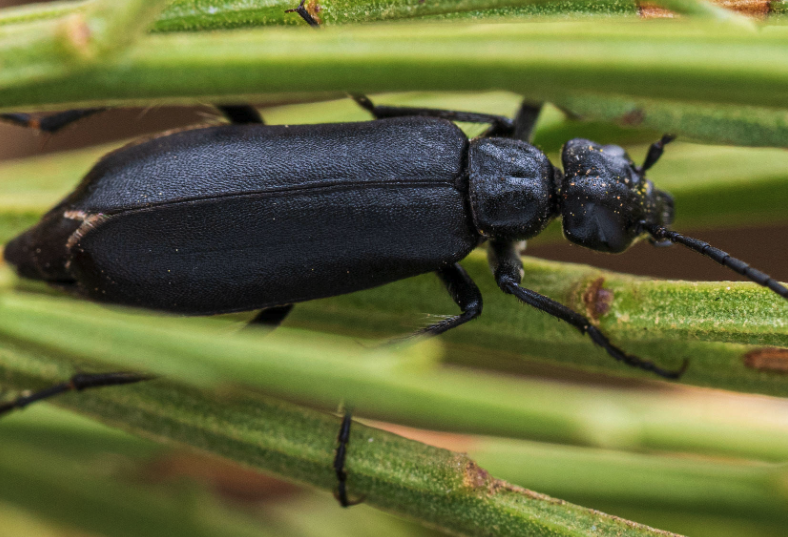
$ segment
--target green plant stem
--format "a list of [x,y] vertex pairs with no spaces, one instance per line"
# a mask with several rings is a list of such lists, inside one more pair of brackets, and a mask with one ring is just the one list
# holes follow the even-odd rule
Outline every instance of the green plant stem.
[[[366,537],[371,534],[399,536],[431,535],[417,526],[367,507],[360,507],[350,511],[338,509],[335,501],[326,495],[290,490],[273,481],[267,484],[251,472],[244,472],[228,463],[169,449],[150,441],[108,427],[68,411],[42,404],[0,419],[0,482],[0,517],[3,521],[1,535],[35,535],[29,531],[13,531],[3,507],[7,505],[22,509],[36,518],[69,530],[112,537],[165,536],[243,537],[275,535],[282,537]],[[244,493],[267,498],[264,505],[247,501],[240,505],[227,490],[238,492],[234,479],[243,479]],[[283,491],[286,501],[279,497]]]
[[[625,0],[607,0],[592,3],[586,0],[555,2],[539,0],[440,0],[430,3],[410,0],[395,2],[388,0],[384,2],[349,0],[310,2],[310,8],[324,25],[356,23],[366,23],[414,18],[432,18],[451,19],[517,17],[539,13],[558,15],[568,11],[602,13],[619,16],[623,14],[633,15],[637,13],[635,2]],[[282,25],[304,26],[304,21],[296,14],[286,12],[299,4],[290,0],[176,0],[169,3],[150,28],[155,32],[224,30],[237,28]],[[0,10],[0,26],[52,19],[86,11],[92,4],[91,0],[53,2]],[[319,4],[319,11],[313,10]]]
[[788,468],[785,464],[773,465],[728,462],[637,454],[499,439],[481,439],[468,445],[469,453],[486,469],[514,483],[525,484],[595,507],[603,507],[614,512],[624,509],[648,506],[650,510],[671,513],[682,512],[699,516],[715,516],[788,523]]
[[[492,478],[466,456],[404,439],[395,435],[356,424],[351,431],[351,451],[347,459],[348,485],[352,495],[365,495],[367,503],[460,535],[488,535],[583,536],[587,535],[654,536],[667,534],[541,495]],[[335,488],[336,479],[332,465],[340,418],[265,398],[237,395],[231,398],[214,396],[161,381],[156,381],[119,389],[96,390],[92,397],[63,397],[60,403],[115,426],[153,438],[188,446],[293,480],[327,490]],[[25,375],[12,375],[11,382],[29,386],[31,381],[46,384],[70,374],[61,361],[53,362],[38,353],[26,357]]]
[[627,128],[646,128],[678,135],[682,138],[710,143],[748,146],[781,147],[788,145],[788,111],[781,109],[773,109],[748,106],[741,107],[713,106],[694,103],[625,98],[602,95],[579,95],[556,98],[556,104],[578,116],[582,120],[594,120],[614,123]]
[[[601,446],[631,450],[690,451],[768,460],[788,460],[788,429],[768,418],[771,414],[741,401],[735,413],[727,401],[701,406],[693,393],[645,393],[566,386],[435,365],[437,341],[430,341],[399,354],[383,349],[371,351],[351,340],[283,329],[266,336],[246,332],[230,336],[226,321],[195,319],[188,320],[121,314],[88,303],[6,292],[0,304],[0,340],[3,344],[0,363],[9,376],[27,370],[30,352],[50,354],[64,361],[73,356],[86,360],[83,370],[133,369],[150,371],[201,387],[229,384],[249,386],[269,394],[332,411],[342,399],[365,416],[436,429]],[[403,299],[391,302],[392,296],[426,295],[428,301],[441,296],[436,282],[422,278],[386,297],[367,295],[366,317],[357,315],[359,304],[346,304],[350,311],[346,315],[324,301],[325,315],[353,321],[357,332],[381,330],[375,326],[398,314],[380,315],[384,303],[406,317]],[[499,355],[503,346],[511,353],[522,347],[506,347],[509,341],[487,348],[491,323],[468,351],[479,366]],[[561,334],[539,335],[543,326],[521,324],[522,338],[545,338],[541,345],[558,347],[554,355],[561,358]],[[721,361],[722,375],[730,357],[729,344],[705,344],[718,352],[708,354]],[[297,308],[295,323],[320,324],[313,308]],[[585,358],[610,366],[610,359],[586,353]],[[557,331],[558,322],[547,319],[542,323]],[[525,309],[510,301],[510,311]],[[497,334],[507,340],[506,325]]]
[[[491,21],[497,18],[517,19],[540,17],[584,17],[637,16],[636,2],[625,0],[605,0],[599,1],[577,0],[552,1],[538,0],[440,0],[429,3],[412,0],[397,2],[388,1],[382,2],[351,0],[322,0],[309,6],[324,24],[365,23],[412,18],[426,19]],[[304,25],[300,18],[285,11],[295,6],[292,0],[174,0],[163,10],[151,29],[156,32],[213,30],[272,25]],[[51,2],[46,4],[7,9],[0,13],[0,25],[49,19],[83,11],[89,7],[92,2],[83,0],[68,2]],[[745,24],[737,14],[714,4],[695,0],[666,0],[662,5],[677,12],[702,18]]]
[[42,104],[68,106],[159,101],[184,103],[219,99],[248,100],[251,96],[274,92],[345,91],[463,90],[504,89],[545,100],[571,92],[582,79],[583,91],[711,103],[788,107],[788,71],[781,60],[788,54],[788,32],[779,26],[760,33],[735,31],[727,26],[687,24],[617,24],[547,23],[543,24],[443,25],[405,24],[380,27],[363,26],[313,32],[285,28],[223,34],[178,34],[150,36],[140,40],[123,58],[92,69],[31,86],[9,72],[0,95],[2,108],[34,107]]
[[21,82],[32,83],[65,75],[66,73],[79,72],[114,53],[127,47],[150,25],[167,0],[94,0],[85,10],[60,18],[25,23],[13,26],[0,26],[0,56],[3,60],[0,76],[0,86]]
[[750,20],[742,15],[706,0],[659,0],[656,4],[680,14],[688,15],[720,21],[730,22],[745,28],[754,29],[756,25]]
[[[714,519],[740,525],[753,524],[751,535],[758,535],[757,526],[782,526],[787,522],[788,491],[785,465],[769,465],[626,453],[484,437],[452,436],[454,447],[468,452],[483,468],[511,482],[619,515],[647,505],[647,520],[661,521],[656,527],[673,525],[676,531],[706,537],[715,533],[682,531],[682,518]],[[193,516],[197,509],[186,504],[196,491],[163,486],[168,484],[129,479],[129,475],[145,475],[165,462],[184,460],[183,456],[151,442],[117,431],[51,405],[36,405],[0,421],[0,434],[3,438],[0,472],[10,467],[32,493],[24,496],[15,491],[16,480],[2,479],[8,485],[0,490],[1,497],[55,522],[88,529],[93,519],[89,516],[100,506],[114,524],[90,528],[110,536],[144,534],[144,521],[153,514],[172,509],[171,517],[180,516],[177,506]],[[297,518],[308,502],[313,536],[325,536],[326,524],[337,524],[345,536],[369,535],[371,521],[389,524],[393,521],[364,508],[341,512],[333,501],[291,498],[284,509],[291,513],[287,527],[299,532]],[[249,518],[233,510],[219,508],[205,493],[199,496],[203,512],[207,502],[213,516],[190,517],[180,525],[184,536],[196,525],[204,533],[217,529],[215,521],[240,523]],[[105,460],[111,457],[124,461],[122,473],[94,465],[98,457]],[[146,509],[133,500],[144,491],[158,499],[157,509]],[[133,494],[109,494],[102,487],[125,487]],[[260,518],[259,531],[268,531],[269,508]],[[408,431],[405,436],[418,440],[423,431]],[[402,534],[416,530],[412,525],[401,525]],[[356,515],[368,520],[363,527],[355,524]],[[59,502],[51,501],[50,496],[61,493]],[[281,520],[282,509],[277,508],[275,520]],[[103,505],[96,505],[96,496],[103,499]],[[138,514],[136,518],[128,517],[128,511]],[[224,534],[239,534],[227,528]]]

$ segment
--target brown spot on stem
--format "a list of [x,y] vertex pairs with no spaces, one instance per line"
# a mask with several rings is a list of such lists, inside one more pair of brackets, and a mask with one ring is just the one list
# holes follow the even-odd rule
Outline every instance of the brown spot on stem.
[[788,349],[777,348],[773,347],[766,347],[751,351],[744,355],[744,362],[747,367],[754,369],[773,372],[788,373]]
[[492,480],[488,472],[482,468],[474,461],[470,459],[467,459],[463,472],[463,484],[467,487],[476,489],[481,488],[489,488]]
[[91,55],[90,43],[91,33],[90,28],[82,14],[76,14],[66,18],[63,22],[61,28],[62,34],[69,46],[81,55],[87,56]]
[[[772,0],[712,0],[712,3],[722,7],[756,19],[763,19],[767,18],[772,9],[771,4]],[[645,19],[658,18],[673,18],[681,16],[650,2],[644,1],[638,3],[638,12],[640,17]]]
[[590,283],[582,295],[582,299],[588,314],[593,320],[597,320],[609,311],[614,297],[612,291],[602,288],[605,280],[604,277],[600,277]]
[[619,122],[621,125],[628,126],[638,126],[642,123],[645,118],[645,114],[644,110],[640,109],[634,109],[620,117]]
[[560,504],[566,503],[562,500],[553,498],[507,482],[502,480],[491,477],[489,473],[478,465],[476,462],[466,456],[462,455],[464,460],[463,473],[463,486],[479,491],[480,490],[489,495],[493,495],[504,492],[510,492],[526,496],[532,499]]
[[322,24],[322,21],[318,15],[322,9],[316,0],[308,0],[305,5],[307,12],[314,18],[317,23]]
[[765,19],[768,15],[771,9],[771,0],[714,0],[714,3],[720,6],[757,19]]
[[654,4],[647,2],[638,2],[638,13],[640,17],[644,19],[663,18],[676,18],[678,15],[671,11]]

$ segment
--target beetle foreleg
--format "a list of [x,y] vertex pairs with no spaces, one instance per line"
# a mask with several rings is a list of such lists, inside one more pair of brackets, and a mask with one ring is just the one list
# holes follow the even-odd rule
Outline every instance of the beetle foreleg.
[[21,396],[11,401],[0,404],[0,415],[4,414],[16,409],[21,409],[32,403],[43,400],[72,391],[82,391],[87,389],[133,383],[156,378],[150,375],[126,372],[114,372],[112,373],[86,374],[76,374],[70,380],[30,394]]
[[512,243],[490,241],[490,264],[493,269],[496,281],[501,290],[508,294],[512,294],[524,303],[570,324],[581,332],[589,336],[595,344],[603,348],[611,357],[628,365],[649,371],[668,379],[678,379],[684,372],[688,364],[686,360],[680,368],[674,371],[663,369],[652,362],[626,353],[611,343],[607,337],[586,318],[573,310],[543,295],[520,286],[522,266],[520,258]]
[[347,453],[347,448],[350,438],[350,430],[352,422],[351,413],[346,411],[340,427],[340,431],[338,437],[338,446],[336,450],[333,465],[338,481],[338,486],[334,493],[335,497],[342,507],[346,508],[363,502],[364,497],[351,501],[347,495],[347,473],[344,467]]

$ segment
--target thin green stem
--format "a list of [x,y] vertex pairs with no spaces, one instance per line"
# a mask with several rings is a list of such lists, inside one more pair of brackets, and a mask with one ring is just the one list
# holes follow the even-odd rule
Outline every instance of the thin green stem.
[[33,83],[81,71],[113,53],[125,48],[137,38],[152,22],[167,0],[94,0],[87,8],[66,16],[49,20],[37,20],[20,24],[0,26],[0,55],[2,62],[0,73],[0,86],[22,83]]
[[[232,336],[225,321],[198,319],[186,320],[123,314],[82,302],[6,292],[0,302],[0,331],[4,352],[0,353],[0,363],[8,372],[24,371],[28,360],[21,347],[63,358],[74,356],[89,361],[85,369],[126,369],[150,371],[201,387],[229,384],[253,387],[266,393],[332,411],[341,399],[358,409],[361,415],[437,429],[631,449],[690,451],[772,460],[788,460],[788,430],[746,402],[740,402],[741,409],[731,413],[728,401],[699,407],[692,393],[635,394],[631,392],[564,386],[436,365],[439,339],[396,353],[389,349],[370,350],[352,340],[283,329],[268,335],[245,332]],[[497,317],[480,330],[457,335],[448,353],[456,359],[462,352],[471,356],[478,368],[497,358],[525,358],[514,353],[539,346],[554,360],[565,359],[566,340],[575,339],[578,345],[588,345],[581,337],[565,333],[557,321],[542,316],[542,322],[501,321],[524,307],[503,299],[498,305],[509,308],[508,312],[486,310]],[[407,288],[391,289],[391,294],[368,293],[352,295],[361,300],[337,305],[333,300],[297,307],[294,322],[320,326],[324,318],[336,318],[334,325],[358,333],[399,331],[407,321],[414,295],[424,296],[433,311],[445,300],[435,281],[424,279],[410,280]],[[744,346],[724,344],[690,344],[679,342],[672,346],[695,351],[692,359],[718,360],[719,371],[712,369],[707,378],[724,378],[732,354]],[[611,360],[600,352],[585,350],[575,364],[596,362],[612,368]],[[673,350],[668,343],[640,345],[646,349]],[[749,373],[749,381],[769,379],[770,375]],[[517,346],[512,337],[537,341],[529,345]],[[553,279],[573,278],[565,272],[553,272]],[[786,377],[776,374],[774,386],[784,385]],[[518,325],[515,331],[507,324],[495,331],[499,321]]]
[[499,439],[469,440],[468,451],[479,463],[494,474],[518,484],[526,484],[580,503],[616,513],[624,512],[628,509],[645,507],[656,514],[661,512],[666,515],[684,513],[691,516],[720,517],[742,520],[755,520],[785,527],[788,521],[788,468],[785,464],[771,465],[627,453]]
[[788,114],[785,110],[745,106],[713,106],[695,103],[627,98],[602,95],[577,95],[564,96],[554,100],[556,104],[576,115],[580,120],[594,120],[614,123],[627,128],[643,128],[672,133],[686,139],[709,143],[749,146],[776,147],[788,147]]
[[788,33],[780,26],[759,33],[734,30],[726,26],[687,24],[601,24],[548,23],[542,24],[500,24],[479,26],[406,24],[381,27],[361,26],[307,33],[303,28],[217,34],[173,34],[146,37],[115,62],[33,86],[8,72],[0,96],[2,108],[32,107],[43,104],[68,106],[157,100],[180,103],[211,100],[248,100],[251,96],[274,92],[445,90],[505,89],[545,100],[577,90],[581,79],[583,91],[643,97],[744,105],[760,102],[763,106],[788,107],[788,71],[781,60],[788,54]]

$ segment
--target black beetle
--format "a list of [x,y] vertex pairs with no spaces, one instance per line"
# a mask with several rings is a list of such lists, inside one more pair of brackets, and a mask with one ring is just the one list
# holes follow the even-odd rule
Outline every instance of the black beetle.
[[[463,313],[420,330],[417,334],[437,335],[479,316],[482,310],[482,294],[458,262],[485,240],[496,282],[505,293],[573,325],[618,360],[670,379],[679,377],[687,365],[673,372],[619,350],[583,316],[551,299],[520,286],[522,266],[515,243],[535,236],[560,215],[566,237],[574,243],[603,252],[620,253],[641,237],[684,244],[788,298],[788,290],[773,279],[705,243],[668,230],[673,220],[673,201],[667,193],[657,190],[644,174],[660,157],[669,135],[652,145],[643,166],[636,166],[621,147],[577,139],[567,142],[562,152],[563,174],[536,148],[527,142],[541,107],[523,103],[515,120],[505,117],[431,109],[376,106],[362,95],[354,98],[377,119],[371,122],[289,126],[265,126],[255,108],[242,105],[218,107],[233,124],[185,129],[142,140],[108,154],[97,163],[74,192],[47,213],[37,225],[8,243],[3,256],[21,276],[39,279],[75,295],[99,301],[190,315],[204,315],[262,309],[253,322],[276,326],[286,317],[294,303],[373,287],[426,272],[436,272]],[[137,382],[151,377],[133,373],[78,374],[68,381],[0,405],[0,414],[67,391]],[[0,120],[52,132],[99,109],[72,110],[39,120],[25,114],[0,114]],[[338,481],[337,498],[344,507],[354,504],[347,497],[344,463],[351,421],[347,413],[342,422],[334,464]],[[470,141],[450,120],[489,123],[484,135]]]
[[[39,279],[76,295],[99,301],[190,315],[205,315],[262,309],[255,321],[274,326],[281,322],[296,302],[353,292],[427,272],[436,272],[463,313],[422,329],[419,334],[437,335],[479,316],[482,310],[482,294],[457,262],[486,240],[496,281],[503,291],[578,328],[617,360],[675,379],[684,371],[669,371],[620,350],[584,317],[557,302],[520,286],[522,266],[514,244],[539,234],[553,218],[561,217],[566,238],[582,246],[605,252],[622,252],[641,236],[684,243],[788,298],[788,291],[774,280],[708,245],[667,230],[673,219],[673,199],[646,179],[644,172],[659,160],[669,135],[652,145],[643,166],[636,166],[621,147],[576,139],[567,142],[562,152],[563,174],[528,140],[540,107],[523,104],[515,120],[504,117],[440,110],[376,106],[363,95],[354,99],[378,119],[370,122],[266,127],[256,110],[247,106],[219,106],[233,124],[185,129],[138,141],[102,158],[74,191],[30,229],[7,244],[5,258],[22,276]],[[484,135],[470,141],[450,120],[485,122],[491,125]],[[93,109],[49,117],[50,130],[97,110]],[[30,116],[6,113],[2,119],[30,126]]]

